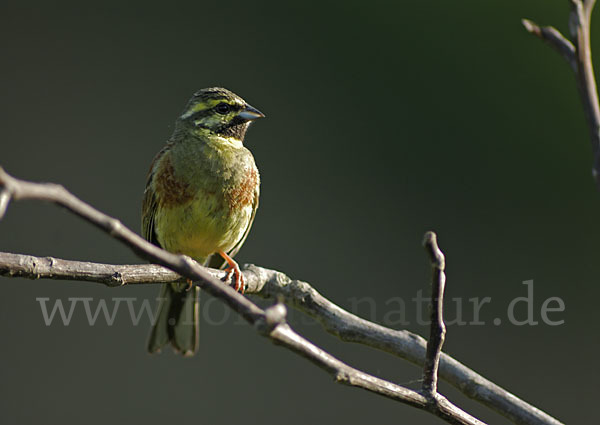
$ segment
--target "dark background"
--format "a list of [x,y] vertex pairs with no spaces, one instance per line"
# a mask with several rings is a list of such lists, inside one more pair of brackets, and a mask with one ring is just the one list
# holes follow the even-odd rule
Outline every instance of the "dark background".
[[[53,3],[24,7],[3,2],[0,11],[1,66],[0,71],[0,164],[16,177],[62,183],[80,197],[138,230],[144,180],[150,162],[172,132],[174,121],[195,89],[217,85],[231,89],[268,115],[250,129],[246,144],[253,152],[262,175],[261,204],[252,232],[237,260],[278,269],[308,282],[341,306],[354,310],[352,300],[370,296],[375,304],[374,312],[361,303],[359,314],[382,322],[393,307],[389,299],[401,296],[406,302],[407,328],[424,335],[411,300],[429,284],[429,267],[420,243],[425,230],[436,230],[448,263],[448,318],[457,315],[450,299],[462,298],[464,319],[472,320],[468,298],[492,297],[480,315],[486,326],[449,326],[445,351],[488,378],[567,423],[589,423],[599,393],[597,383],[598,214],[600,197],[590,175],[591,156],[587,129],[570,68],[555,52],[524,32],[519,19],[526,17],[567,30],[568,1],[460,1],[448,2],[195,2],[158,5],[148,2],[69,6]],[[232,314],[224,325],[214,324],[229,312],[205,295],[200,353],[186,360],[169,352],[150,357],[144,350],[149,325],[133,326],[123,305],[114,325],[89,325],[80,304],[70,325],[45,326],[37,298],[93,297],[93,301],[123,297],[154,300],[158,287],[110,289],[96,284],[1,279],[3,295],[0,299],[0,423],[50,423],[291,423],[441,423],[431,415],[356,389],[336,385],[329,376],[302,359],[265,341]],[[0,250],[103,262],[134,263],[140,260],[114,240],[52,205],[14,202],[0,225]],[[348,363],[398,383],[417,386],[421,370],[392,356],[340,342],[294,314],[291,320],[302,333]],[[513,326],[506,319],[507,305],[516,297],[527,295],[523,281],[533,279],[535,319],[547,297],[562,297],[567,309],[550,317],[565,322],[562,326]],[[489,423],[505,425],[506,421],[442,383],[441,390],[454,401]],[[526,317],[522,304],[516,314]]]

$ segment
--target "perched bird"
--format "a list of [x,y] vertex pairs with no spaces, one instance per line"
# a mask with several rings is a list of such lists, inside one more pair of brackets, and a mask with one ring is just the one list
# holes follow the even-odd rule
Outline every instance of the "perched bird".
[[[176,122],[174,132],[166,145],[155,157],[148,174],[142,209],[142,233],[146,239],[168,251],[189,256],[201,264],[217,268],[227,265],[228,277],[233,276],[236,290],[245,291],[244,280],[238,265],[233,259],[247,237],[255,216],[259,199],[259,174],[252,154],[242,143],[251,121],[265,116],[241,98],[225,88],[206,88],[195,93]],[[158,317],[149,337],[148,352],[156,352],[170,342],[175,350],[185,355],[194,355],[198,345],[198,288],[183,284],[164,284],[161,290]]]

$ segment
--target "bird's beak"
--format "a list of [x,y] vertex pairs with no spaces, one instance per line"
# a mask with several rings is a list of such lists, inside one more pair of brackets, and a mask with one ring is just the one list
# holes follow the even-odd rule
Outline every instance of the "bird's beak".
[[243,109],[238,113],[238,117],[239,117],[247,121],[251,121],[256,119],[265,117],[265,115],[261,112],[255,108],[249,105],[246,105],[244,109]]

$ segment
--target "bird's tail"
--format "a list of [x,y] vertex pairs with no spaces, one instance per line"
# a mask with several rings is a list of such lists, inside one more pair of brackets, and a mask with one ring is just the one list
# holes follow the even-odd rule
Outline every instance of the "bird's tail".
[[151,331],[147,348],[150,353],[159,352],[161,348],[170,342],[175,351],[187,356],[194,355],[198,348],[198,300],[199,288],[195,286],[186,291],[187,284],[164,284],[161,289],[157,319]]

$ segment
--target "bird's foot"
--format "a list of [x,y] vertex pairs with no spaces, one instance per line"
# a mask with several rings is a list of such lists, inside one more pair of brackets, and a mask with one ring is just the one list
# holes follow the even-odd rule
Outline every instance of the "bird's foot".
[[238,264],[228,255],[225,252],[221,251],[218,253],[224,258],[228,265],[225,269],[226,272],[225,281],[229,281],[229,279],[233,277],[234,289],[239,292],[243,294],[245,290],[245,279],[243,274],[240,269]]
[[193,280],[189,279],[186,279],[187,285],[188,285],[185,290],[186,292],[191,290],[193,287]]

